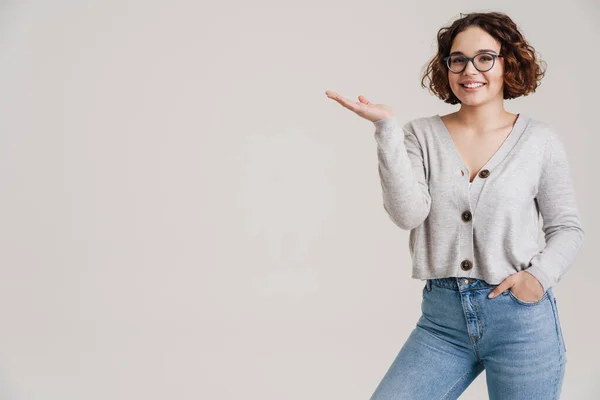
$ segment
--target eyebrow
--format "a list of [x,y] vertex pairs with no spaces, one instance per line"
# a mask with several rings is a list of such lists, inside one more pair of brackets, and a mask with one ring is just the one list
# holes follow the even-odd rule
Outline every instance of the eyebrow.
[[[495,50],[491,49],[481,49],[477,51],[476,54],[479,54],[484,52],[488,52],[497,53]],[[459,51],[455,51],[449,54],[451,55],[460,54],[460,55],[464,55],[464,53]]]

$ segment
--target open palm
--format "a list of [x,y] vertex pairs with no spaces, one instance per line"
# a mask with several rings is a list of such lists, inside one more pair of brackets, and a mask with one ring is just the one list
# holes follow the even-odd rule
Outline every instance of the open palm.
[[393,116],[391,109],[387,106],[383,104],[373,104],[370,102],[363,96],[358,96],[359,102],[354,102],[332,91],[326,91],[326,95],[330,98],[336,101],[346,108],[354,112],[358,115],[372,122],[385,118]]

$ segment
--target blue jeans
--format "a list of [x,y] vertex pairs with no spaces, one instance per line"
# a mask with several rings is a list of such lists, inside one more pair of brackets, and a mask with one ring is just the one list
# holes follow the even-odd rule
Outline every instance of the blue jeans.
[[373,394],[370,400],[422,400],[456,399],[485,368],[489,400],[548,400],[559,399],[566,365],[566,349],[559,320],[557,303],[550,287],[537,302],[527,302],[516,297],[510,289],[490,299],[486,296],[498,285],[491,285],[480,279],[453,277],[426,280],[421,306],[422,314],[416,325]]

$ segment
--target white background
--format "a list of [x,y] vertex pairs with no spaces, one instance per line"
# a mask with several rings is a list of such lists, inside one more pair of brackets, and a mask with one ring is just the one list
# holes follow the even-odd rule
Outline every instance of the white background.
[[[368,399],[420,316],[422,281],[411,279],[408,233],[394,226],[382,207],[373,125],[325,96],[328,89],[353,99],[364,94],[371,102],[389,104],[400,121],[457,110],[420,88],[423,67],[436,52],[436,32],[466,12],[501,11],[509,14],[549,67],[536,94],[506,102],[507,111],[524,113],[556,127],[564,138],[575,179],[577,198],[586,235],[586,246],[555,290],[569,358],[562,399],[598,399],[600,376],[598,333],[598,261],[593,256],[598,238],[598,126],[598,52],[600,7],[596,1],[549,2],[545,1],[456,1],[402,2],[380,1],[229,2],[101,0],[1,1],[0,11],[0,398],[9,400],[226,399]],[[487,397],[484,371],[460,398],[482,399]]]

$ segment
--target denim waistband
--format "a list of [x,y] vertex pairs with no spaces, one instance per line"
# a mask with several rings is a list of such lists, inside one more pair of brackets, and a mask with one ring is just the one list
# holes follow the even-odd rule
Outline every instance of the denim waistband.
[[485,288],[496,287],[498,284],[489,284],[484,280],[475,278],[463,277],[458,277],[436,278],[426,280],[428,284],[455,290],[459,291],[459,284],[461,289],[472,289]]

